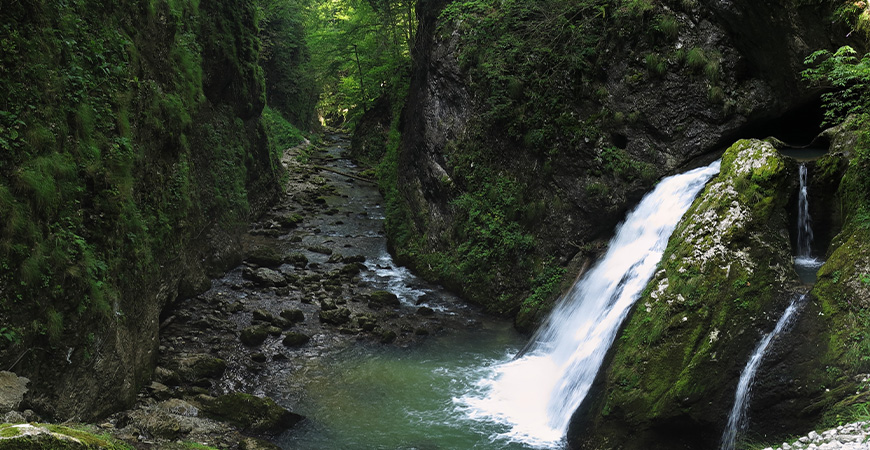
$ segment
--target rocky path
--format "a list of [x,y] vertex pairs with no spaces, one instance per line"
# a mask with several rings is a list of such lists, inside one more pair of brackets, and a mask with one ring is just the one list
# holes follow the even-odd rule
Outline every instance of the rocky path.
[[[304,419],[288,411],[292,404],[278,405],[266,396],[278,380],[301,379],[292,375],[310,363],[360,340],[380,345],[409,346],[451,327],[474,326],[480,313],[440,290],[421,281],[393,263],[386,250],[381,199],[375,187],[360,176],[360,170],[343,156],[349,143],[344,135],[333,135],[306,159],[298,149],[287,154],[283,161],[289,174],[285,196],[259,221],[253,224],[244,243],[247,256],[242,265],[213,282],[210,291],[180,302],[162,316],[160,354],[152,385],[141,394],[136,408],[115,415],[101,428],[138,448],[171,448],[187,440],[225,449],[278,448],[267,441]],[[302,393],[302,384],[282,383],[284,402]]]

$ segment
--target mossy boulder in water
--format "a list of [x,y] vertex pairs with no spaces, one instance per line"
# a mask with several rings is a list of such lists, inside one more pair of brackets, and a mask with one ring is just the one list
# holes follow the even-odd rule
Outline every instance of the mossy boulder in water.
[[[796,286],[790,253],[785,204],[792,177],[787,163],[769,142],[743,139],[728,149],[723,157],[720,176],[711,181],[676,228],[665,251],[660,268],[635,305],[611,351],[610,362],[599,375],[600,389],[595,388],[573,419],[568,439],[579,448],[713,448],[718,439],[742,368],[760,337],[770,330],[791,299]],[[632,430],[630,440],[625,430]]]
[[215,398],[204,396],[200,397],[201,409],[205,415],[214,419],[228,422],[245,430],[256,433],[271,432],[280,432],[290,428],[305,417],[293,413],[278,405],[271,398],[263,398],[241,393],[232,393]]

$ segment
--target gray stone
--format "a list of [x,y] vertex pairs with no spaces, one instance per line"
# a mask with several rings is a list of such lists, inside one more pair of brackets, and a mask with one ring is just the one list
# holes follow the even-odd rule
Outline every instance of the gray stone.
[[0,371],[0,415],[16,409],[23,399],[24,394],[28,391],[27,386],[29,379],[17,376],[16,374],[6,371]]

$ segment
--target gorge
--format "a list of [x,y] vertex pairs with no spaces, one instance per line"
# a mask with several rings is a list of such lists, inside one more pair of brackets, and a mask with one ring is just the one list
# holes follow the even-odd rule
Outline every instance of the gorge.
[[826,0],[155,0],[107,5],[89,0],[12,2],[0,9],[0,85],[6,93],[0,116],[0,448],[19,448],[37,422],[85,442],[83,448],[489,448],[654,449],[759,448],[822,429],[868,419],[870,358],[870,198],[868,10],[866,3]]

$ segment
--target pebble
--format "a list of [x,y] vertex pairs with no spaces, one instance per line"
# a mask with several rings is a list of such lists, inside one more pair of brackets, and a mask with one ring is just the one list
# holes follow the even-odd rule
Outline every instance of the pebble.
[[858,422],[845,425],[819,433],[812,431],[806,436],[802,437],[791,443],[783,443],[781,446],[764,448],[766,450],[870,450],[870,422]]

